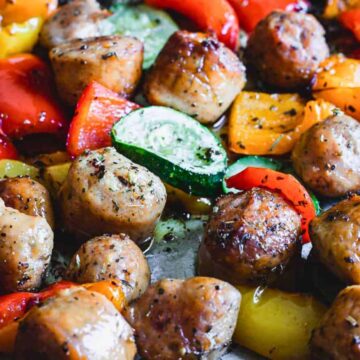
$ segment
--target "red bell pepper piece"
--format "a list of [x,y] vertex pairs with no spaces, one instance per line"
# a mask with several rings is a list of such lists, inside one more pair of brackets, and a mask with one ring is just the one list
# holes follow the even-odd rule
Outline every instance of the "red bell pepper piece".
[[44,290],[38,293],[20,292],[2,296],[0,296],[0,328],[4,327],[13,321],[25,315],[28,310],[33,306],[40,302],[45,300],[55,294],[60,290],[68,288],[74,285],[72,282],[61,281],[57,283],[50,286]]
[[241,190],[249,190],[255,187],[263,188],[272,191],[276,192],[283,196],[284,199],[290,203],[302,218],[301,224],[302,232],[302,237],[303,243],[309,242],[310,238],[308,229],[310,221],[317,215],[311,198],[309,194],[296,178],[291,175],[265,168],[248,167],[248,168],[226,180],[228,188],[235,188]]
[[360,41],[360,8],[356,8],[356,9],[347,10],[340,15],[339,18],[340,23],[346,28],[353,32],[353,33],[358,41]]
[[309,3],[305,0],[228,0],[235,10],[239,20],[240,26],[243,29],[247,32],[252,32],[255,28],[257,24],[274,10],[299,11],[305,11],[309,8]]
[[233,8],[230,5],[227,0],[149,0],[145,0],[145,3],[151,6],[172,10],[173,10],[189,18],[203,31],[208,31],[213,32],[217,35],[218,39],[231,49],[236,50],[239,44],[239,25],[238,20]]
[[10,140],[3,134],[1,130],[0,131],[0,159],[11,159],[15,160],[19,158],[17,150]]
[[7,136],[16,138],[20,138],[26,135],[37,133],[48,133],[57,134],[63,130],[67,124],[64,114],[59,104],[56,100],[54,91],[55,87],[53,83],[50,68],[39,58],[30,54],[23,54],[0,60],[0,118],[2,129]]
[[71,123],[67,141],[67,149],[70,155],[75,157],[80,155],[86,150],[94,150],[111,145],[111,141],[110,132],[114,124],[124,116],[140,106],[123,98],[116,93],[108,89],[96,82],[92,82],[87,86],[77,104],[75,115]]

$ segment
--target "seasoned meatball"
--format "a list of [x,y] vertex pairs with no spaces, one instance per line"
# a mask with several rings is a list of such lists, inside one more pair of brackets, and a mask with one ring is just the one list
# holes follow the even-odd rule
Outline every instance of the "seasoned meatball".
[[127,300],[130,301],[138,297],[145,291],[149,284],[150,280],[150,270],[146,258],[138,246],[125,234],[109,236],[105,235],[93,239],[84,243],[72,258],[67,271],[67,275],[69,279],[80,283],[88,283],[111,279],[121,280],[123,288]]
[[75,360],[79,359],[96,360],[131,360],[135,358],[136,350],[132,329],[110,301],[104,296],[98,293],[75,287],[60,292],[37,307],[33,307],[20,325],[16,339],[14,359],[19,360]]
[[231,340],[235,327],[241,299],[240,293],[228,283],[213,278],[195,277],[185,280],[176,280],[164,279],[150,286],[142,296],[132,304],[125,315],[129,322],[135,330],[139,352],[144,359],[155,360],[193,359],[197,358],[206,359],[219,359],[225,351]]
[[360,245],[358,240],[360,232],[360,196],[355,196],[337,204],[313,220],[310,225],[310,234],[314,249],[321,262],[326,265],[328,269],[344,281],[351,284],[360,284]]
[[5,206],[13,208],[25,214],[33,216],[40,216],[46,219],[49,225],[54,229],[54,216],[50,197],[49,193],[45,187],[39,183],[29,178],[11,178],[0,181],[0,198],[5,202]]
[[40,43],[45,47],[50,49],[62,43],[77,39],[82,39],[102,35],[101,26],[101,21],[108,16],[107,12],[101,11],[99,3],[95,0],[74,0],[61,7],[51,16],[44,23],[40,36]]
[[179,31],[172,35],[158,57],[145,82],[145,94],[150,103],[174,108],[193,116],[201,122],[207,124],[215,122],[228,108],[236,96],[243,89],[245,82],[245,68],[236,55],[221,43],[205,34],[199,33],[190,33],[186,31]]
[[199,252],[199,274],[214,276],[236,284],[244,284],[251,283],[260,284],[271,281],[277,274],[283,270],[291,258],[296,253],[300,233],[301,221],[300,217],[292,207],[279,195],[262,189],[255,188],[242,193],[226,195],[217,201],[206,229],[204,238],[201,244]]
[[331,307],[327,312],[318,327],[313,332],[310,343],[312,358],[320,360],[360,360],[360,286],[350,286],[341,291],[338,295]]
[[331,197],[336,197],[341,196],[351,191],[360,190],[360,124],[351,117],[343,115],[338,115],[329,118],[322,122],[315,125],[304,133],[295,147],[292,154],[293,165],[295,170],[305,183],[316,192],[324,196]]
[[80,239],[86,239],[106,233],[114,234],[127,233],[135,242],[142,242],[152,235],[153,230],[163,211],[166,201],[166,189],[159,178],[143,167],[132,162],[120,154],[113,148],[109,147],[94,151],[90,151],[79,157],[72,164],[67,177],[60,190],[60,204],[65,228]]
[[84,89],[90,82],[95,81],[125,97],[131,95],[134,91],[141,77],[142,72],[143,50],[143,46],[141,42],[135,38],[124,36],[104,36],[81,40],[77,40],[59,45],[51,50],[49,54],[55,76],[56,83],[59,94],[63,100],[70,105],[75,105]]
[[7,293],[21,291],[28,291],[37,289],[40,285],[50,260],[53,247],[53,233],[49,225],[44,218],[26,215],[12,208],[5,207],[3,200],[0,199],[0,293]]
[[267,83],[273,86],[286,89],[292,89],[308,85],[315,72],[318,67],[320,62],[329,56],[329,50],[324,36],[325,32],[323,28],[313,15],[291,12],[274,11],[257,25],[249,40],[246,55],[248,62],[252,64],[261,78]]

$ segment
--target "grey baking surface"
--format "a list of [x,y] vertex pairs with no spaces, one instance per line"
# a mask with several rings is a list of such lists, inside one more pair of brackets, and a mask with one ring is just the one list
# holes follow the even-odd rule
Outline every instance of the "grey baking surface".
[[[206,222],[206,218],[194,218],[189,220],[184,220],[172,219],[160,222],[157,227],[155,235],[155,242],[152,247],[147,256],[152,272],[152,282],[165,277],[172,278],[185,278],[195,276],[196,260],[197,252],[203,233],[204,226]],[[231,348],[230,352],[222,357],[223,360],[260,360],[265,358],[256,355],[249,351],[235,346]]]

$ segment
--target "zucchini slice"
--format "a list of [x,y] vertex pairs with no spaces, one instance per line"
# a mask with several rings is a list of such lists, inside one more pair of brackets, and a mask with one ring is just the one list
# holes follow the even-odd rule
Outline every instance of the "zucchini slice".
[[133,111],[114,125],[111,133],[114,147],[121,153],[135,162],[144,166],[157,175],[165,182],[190,194],[201,196],[215,196],[219,193],[227,164],[227,154],[219,140],[211,131],[189,116],[169,108],[157,106],[153,106]]

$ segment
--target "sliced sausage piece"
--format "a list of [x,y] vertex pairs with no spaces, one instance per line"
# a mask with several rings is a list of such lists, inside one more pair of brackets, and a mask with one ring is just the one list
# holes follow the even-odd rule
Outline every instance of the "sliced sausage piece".
[[63,100],[70,105],[75,105],[84,89],[91,81],[95,81],[125,97],[132,95],[141,77],[142,72],[143,52],[143,46],[141,42],[135,38],[124,36],[104,36],[102,37],[94,37],[81,40],[76,40],[59,45],[51,50],[49,54],[55,76],[56,83],[59,95]]
[[337,115],[327,119],[324,121],[315,125],[302,135],[295,147],[292,154],[293,165],[296,172],[308,186],[316,192],[327,197],[336,197],[344,195],[348,192],[360,190],[360,124],[354,119],[345,115]]
[[290,260],[298,250],[301,221],[300,217],[296,212],[280,195],[261,189],[255,188],[242,193],[227,195],[219,199],[216,203],[205,232],[205,236],[201,244],[199,252],[199,273],[203,275],[214,276],[236,284],[262,284],[273,281],[283,271]]
[[54,217],[53,210],[49,193],[45,187],[39,183],[29,178],[11,178],[0,181],[0,198],[2,198],[5,204],[5,206],[13,208],[25,214],[33,216],[40,216],[46,219],[49,225],[54,229]]
[[213,278],[196,277],[185,280],[176,280],[164,279],[150,286],[142,296],[131,305],[125,315],[130,324],[134,328],[140,355],[145,359],[154,360],[194,359],[200,357],[204,359],[219,359],[229,344],[235,328],[241,297],[240,293],[228,283]]
[[358,360],[360,357],[360,285],[345,288],[340,292],[331,307],[327,312],[318,327],[313,332],[310,343],[312,359],[323,360]]
[[61,7],[51,16],[45,22],[40,35],[40,44],[49,49],[50,49],[62,43],[76,39],[80,39],[102,35],[101,30],[101,21],[109,15],[106,11],[101,11],[99,3],[95,0],[73,0]]
[[206,34],[183,31],[179,31],[172,35],[158,57],[145,82],[145,95],[151,104],[167,106],[189,114],[205,124],[214,123],[228,108],[245,84],[245,68],[237,56],[220,42]]
[[325,30],[313,15],[293,12],[275,11],[270,14],[257,25],[249,40],[246,55],[248,62],[254,66],[262,80],[273,86],[286,89],[294,89],[308,85],[320,63],[322,61],[329,56],[329,49],[325,39]]
[[360,232],[360,196],[354,196],[354,197],[343,201],[337,204],[313,220],[310,225],[310,233],[314,249],[321,262],[332,272],[342,280],[350,284],[360,284],[360,245],[358,240]]
[[81,283],[88,283],[111,279],[119,280],[122,282],[125,295],[128,302],[138,297],[145,291],[149,284],[150,280],[150,270],[146,259],[140,248],[125,234],[108,236],[106,235],[95,238],[84,243],[77,252],[73,255],[67,271],[67,277],[71,280]]
[[96,360],[133,360],[136,353],[136,348],[132,330],[130,326],[107,298],[99,293],[88,291],[82,288],[74,287],[60,292],[40,305],[32,308],[27,316],[21,321],[16,339],[14,359],[19,360],[75,360],[79,359]]
[[44,218],[26,215],[12,208],[5,207],[3,200],[0,199],[0,293],[7,293],[21,291],[30,291],[35,290],[40,287],[42,279],[50,262],[53,246],[53,233],[49,225]]
[[66,180],[60,190],[60,204],[65,228],[80,239],[86,239],[108,233],[113,234],[125,233],[138,243],[143,241],[150,237],[163,211],[166,201],[166,190],[160,179],[145,168],[132,162],[120,154],[113,148],[109,147],[94,151],[90,151],[79,157],[73,162]]

